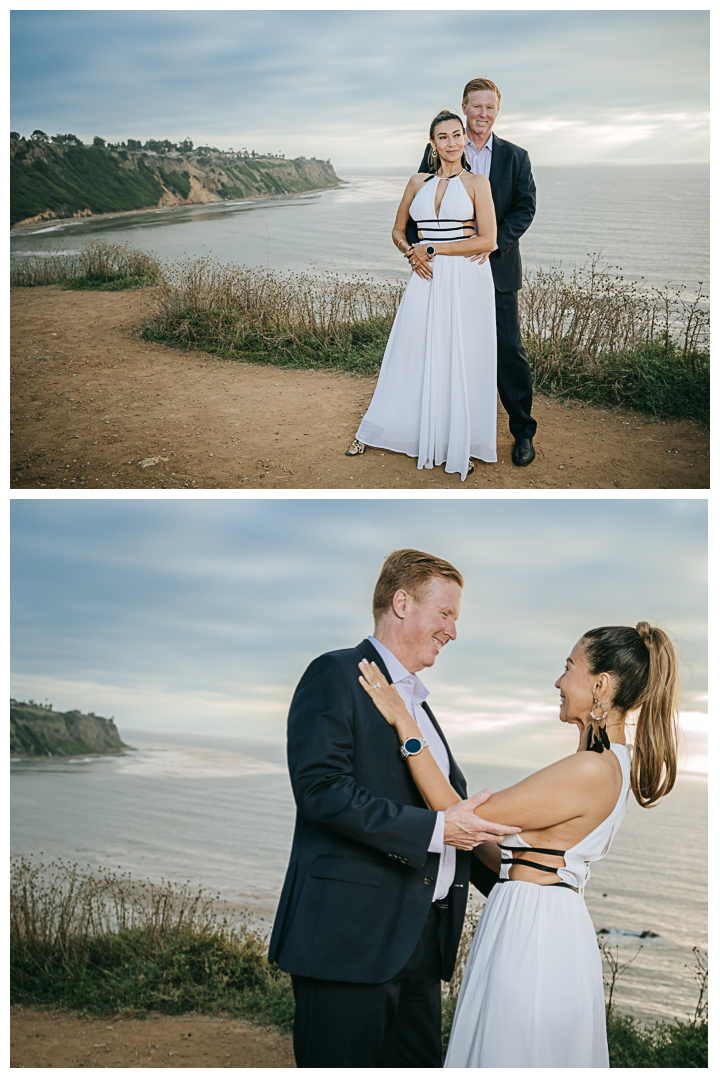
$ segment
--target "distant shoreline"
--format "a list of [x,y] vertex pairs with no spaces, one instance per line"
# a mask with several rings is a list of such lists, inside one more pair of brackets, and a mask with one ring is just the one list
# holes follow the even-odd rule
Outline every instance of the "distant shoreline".
[[23,230],[36,234],[45,231],[51,231],[59,226],[79,223],[88,220],[94,221],[128,217],[144,213],[167,213],[197,207],[231,206],[253,201],[273,201],[281,199],[293,199],[320,192],[336,190],[337,186],[346,186],[350,181],[340,179],[339,184],[331,187],[319,187],[300,192],[292,192],[275,195],[262,194],[250,195],[237,199],[218,199],[205,202],[185,203],[174,206],[149,206],[123,211],[112,211],[94,214],[79,213],[67,218],[48,219],[35,222],[19,222],[11,226],[11,233]]

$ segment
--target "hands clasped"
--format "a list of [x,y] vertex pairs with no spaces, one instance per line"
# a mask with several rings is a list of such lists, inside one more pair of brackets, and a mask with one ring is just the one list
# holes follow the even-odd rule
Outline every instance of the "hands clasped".
[[404,257],[410,262],[411,269],[421,277],[427,280],[431,280],[433,275],[432,271],[431,260],[422,244],[417,246],[412,246],[404,253]]

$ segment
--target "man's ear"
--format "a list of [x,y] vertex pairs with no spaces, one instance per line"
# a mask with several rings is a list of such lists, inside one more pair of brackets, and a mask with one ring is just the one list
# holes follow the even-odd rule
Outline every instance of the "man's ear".
[[401,589],[396,591],[393,597],[392,604],[393,611],[396,616],[401,619],[405,619],[407,612],[407,607],[409,599],[409,595],[405,590]]

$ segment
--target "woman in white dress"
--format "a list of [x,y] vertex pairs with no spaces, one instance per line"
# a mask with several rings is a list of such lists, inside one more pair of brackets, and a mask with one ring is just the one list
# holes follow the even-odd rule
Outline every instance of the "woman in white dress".
[[[465,131],[460,118],[445,110],[437,116],[430,127],[431,159],[438,171],[411,177],[400,204],[392,234],[394,243],[410,262],[412,272],[389,338],[373,399],[347,452],[348,456],[364,453],[366,445],[392,450],[416,458],[419,469],[445,463],[447,473],[459,472],[463,481],[472,470],[471,456],[488,462],[496,462],[496,356],[495,297],[492,273],[486,257],[496,245],[496,220],[488,178],[465,171]],[[406,230],[410,217],[417,223],[420,240],[414,247],[407,242]]]
[[[652,806],[674,786],[677,763],[677,663],[672,644],[664,632],[643,621],[635,627],[605,627],[588,632],[576,643],[556,684],[560,692],[560,721],[579,727],[578,752],[493,795],[476,812],[493,821],[520,826],[521,831],[498,844],[484,844],[474,853],[500,875],[491,891],[470,952],[458,1000],[445,1068],[609,1068],[601,961],[596,934],[583,897],[591,862],[604,857],[622,820],[630,789],[642,807]],[[396,728],[400,741],[422,738],[418,725],[375,666],[364,664],[360,681],[386,719]],[[442,811],[459,800],[425,746],[406,760],[429,808]],[[632,753],[626,742],[627,713],[639,709]]]

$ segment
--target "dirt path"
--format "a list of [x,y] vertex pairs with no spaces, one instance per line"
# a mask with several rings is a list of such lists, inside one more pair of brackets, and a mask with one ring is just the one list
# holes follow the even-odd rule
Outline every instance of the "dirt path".
[[32,1008],[12,1007],[10,1020],[11,1068],[295,1068],[291,1037],[270,1029],[261,1029],[241,1020],[193,1015],[179,1017],[149,1014],[146,1019],[80,1019],[68,1012],[55,1011],[47,1012]]
[[498,463],[480,464],[464,484],[440,468],[418,471],[412,458],[372,449],[358,460],[343,456],[374,390],[375,379],[319,370],[305,371],[222,361],[202,353],[187,353],[143,342],[138,335],[150,290],[122,293],[74,292],[51,286],[11,290],[12,429],[11,480],[12,488],[119,489],[151,488],[262,489],[432,489],[465,490],[601,488],[693,489],[709,487],[709,433],[691,422],[656,422],[630,412],[598,409],[537,396],[537,459],[523,470],[511,464],[512,441],[502,408],[498,414]]

